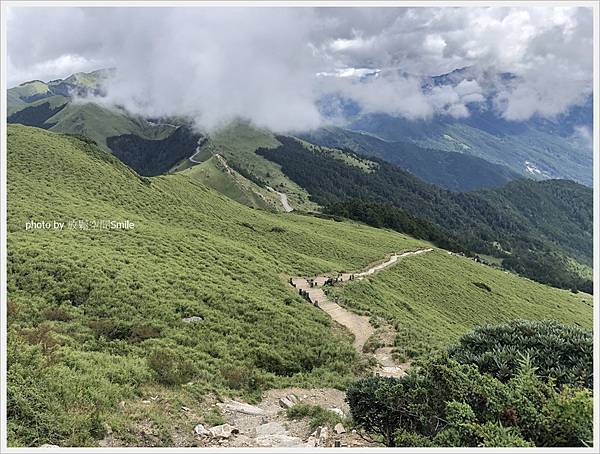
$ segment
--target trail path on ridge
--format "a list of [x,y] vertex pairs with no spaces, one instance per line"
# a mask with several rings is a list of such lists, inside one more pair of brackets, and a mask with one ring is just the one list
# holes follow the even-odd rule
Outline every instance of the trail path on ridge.
[[[298,277],[290,279],[290,283],[310,302],[324,311],[336,322],[346,327],[354,336],[353,346],[359,353],[363,355],[363,348],[368,339],[376,331],[370,322],[369,317],[356,314],[346,309],[329,299],[321,287],[327,283],[340,282],[347,282],[354,279],[359,280],[372,275],[397,263],[399,259],[424,253],[431,252],[433,248],[426,248],[392,255],[387,261],[377,264],[361,272],[351,273],[342,273],[336,279],[326,275],[322,275],[311,278]],[[380,365],[377,373],[386,376],[397,376],[402,375],[406,365],[399,365],[392,359],[392,346],[386,346],[377,349],[373,355]]]

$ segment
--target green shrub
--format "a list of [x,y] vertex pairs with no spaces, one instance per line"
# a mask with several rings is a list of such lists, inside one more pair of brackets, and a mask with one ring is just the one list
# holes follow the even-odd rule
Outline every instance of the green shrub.
[[137,325],[132,328],[130,336],[130,340],[133,342],[140,342],[151,338],[155,338],[160,336],[160,329],[152,325],[146,324],[140,324],[142,325]]
[[374,334],[369,337],[363,346],[363,352],[366,353],[373,353],[379,348],[383,346],[383,344],[379,338],[376,334]]
[[222,367],[220,371],[225,381],[226,386],[231,389],[259,395],[267,384],[265,377],[259,373],[259,371],[254,368],[250,368],[246,366],[238,366],[233,365]]
[[567,446],[592,445],[593,400],[591,391],[571,388],[566,385],[558,395],[554,395],[550,401],[546,404],[542,411],[544,432],[543,441],[546,446]]
[[474,285],[477,287],[487,291],[487,292],[491,292],[492,290],[490,286],[482,282],[473,282],[473,286]]
[[196,372],[196,369],[191,361],[183,357],[179,352],[173,350],[163,349],[153,352],[148,359],[148,366],[155,372],[158,382],[167,385],[176,385],[185,383],[190,381]]
[[128,324],[112,319],[101,319],[99,320],[92,320],[88,322],[88,326],[90,327],[97,337],[104,337],[110,340],[122,339],[126,339],[130,337],[132,333],[131,328]]
[[105,422],[115,410],[117,404],[120,400],[133,397],[133,388],[149,378],[149,374],[141,360],[127,359],[99,352],[78,352],[64,347],[60,349],[61,362],[50,361],[40,345],[28,345],[16,333],[10,332],[7,354],[8,363],[7,392],[8,443],[12,446],[38,446],[45,443],[63,446],[95,446],[104,433]]
[[504,381],[514,377],[519,367],[519,361],[526,355],[541,377],[555,379],[557,385],[567,384],[591,388],[593,383],[592,370],[593,337],[591,332],[572,325],[566,325],[553,321],[538,321],[516,320],[504,324],[480,326],[473,331],[462,336],[458,345],[449,349],[450,355],[460,363],[476,365],[481,372],[489,373]]
[[505,383],[488,374],[483,374],[473,365],[460,364],[446,355],[439,355],[410,369],[408,374],[400,378],[371,377],[357,381],[348,388],[347,398],[355,423],[366,432],[379,437],[386,446],[460,446],[465,447],[548,446],[586,446],[592,438],[592,395],[589,390],[566,387],[558,390],[553,380],[547,382],[536,375],[536,369],[527,360],[522,360],[514,377]]
[[62,307],[47,307],[43,312],[43,316],[46,320],[55,321],[62,321],[64,322],[72,320],[73,316],[68,310]]
[[355,382],[347,390],[346,399],[350,407],[354,422],[368,432],[377,434],[383,438],[383,443],[389,447],[395,446],[395,433],[401,427],[402,421],[407,415],[402,400],[404,396],[404,381],[389,377],[373,376]]
[[344,419],[334,412],[326,409],[319,406],[299,403],[287,409],[286,412],[287,417],[291,419],[310,418],[309,425],[310,429],[313,430],[320,426],[327,426],[334,427],[336,424],[344,421]]

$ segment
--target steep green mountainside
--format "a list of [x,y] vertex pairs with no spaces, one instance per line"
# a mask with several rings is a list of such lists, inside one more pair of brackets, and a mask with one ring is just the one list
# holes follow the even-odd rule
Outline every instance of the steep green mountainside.
[[[20,125],[8,125],[8,439],[11,446],[38,446],[46,442],[63,446],[95,446],[110,426],[114,435],[132,445],[174,445],[175,440],[194,442],[180,406],[189,406],[201,421],[217,421],[208,397],[226,394],[251,398],[267,388],[295,385],[344,387],[362,370],[350,336],[318,309],[304,301],[287,283],[288,277],[359,269],[393,252],[429,245],[402,234],[358,224],[294,214],[275,214],[242,206],[184,174],[143,178],[87,140]],[[474,273],[474,262],[440,251],[422,261],[397,265],[402,267],[379,275],[348,287],[347,305],[399,320],[403,311],[424,311],[425,301],[433,305],[427,319],[437,345],[451,337],[448,330],[484,320],[493,321],[514,317],[540,318],[548,314],[568,323],[591,324],[589,297],[562,291],[481,266],[481,275]],[[134,222],[134,228],[102,228],[99,221]],[[468,283],[477,277],[491,287],[492,297]],[[156,395],[170,396],[158,405],[139,404]],[[366,300],[357,295],[357,289],[376,286]],[[154,435],[149,440],[140,427],[152,427]],[[417,333],[426,331],[422,321],[414,325]],[[31,226],[31,222],[48,222],[53,227]],[[440,320],[433,319],[434,307],[439,309]],[[65,222],[63,228],[54,228],[54,222]],[[470,314],[459,324],[459,314]]]
[[439,118],[429,121],[412,121],[383,114],[374,114],[359,118],[350,125],[350,129],[367,132],[389,141],[410,141],[421,147],[464,153],[479,157],[491,162],[506,166],[521,175],[574,180],[586,185],[592,186],[592,152],[571,136],[564,136],[536,122],[508,122],[490,114],[473,115],[465,120],[454,120],[450,118]]
[[176,131],[176,126],[166,124],[156,125],[138,117],[133,117],[124,111],[118,109],[108,108],[92,102],[84,103],[70,103],[55,115],[46,121],[42,127],[51,125],[49,129],[56,132],[79,134],[84,135],[94,140],[99,146],[107,151],[112,151],[108,145],[108,139],[124,135],[135,134],[142,139],[155,140],[163,140]]
[[7,119],[7,123],[16,123],[28,126],[44,127],[47,130],[55,124],[47,121],[61,110],[68,106],[69,99],[61,95],[55,95],[34,101],[23,106],[23,108],[9,115]]
[[397,141],[389,142],[369,134],[332,127],[328,127],[301,134],[299,137],[312,143],[325,146],[351,150],[367,156],[377,157],[394,164],[418,177],[423,180],[447,189],[458,191],[467,191],[480,188],[500,186],[519,177],[517,173],[504,166],[496,164],[463,152],[453,152],[422,148],[414,143]]
[[[8,123],[15,123],[47,129],[57,132],[81,135],[92,139],[104,150],[115,154],[139,173],[145,175],[155,175],[166,172],[183,159],[188,157],[194,153],[201,135],[194,131],[185,121],[151,122],[137,115],[133,115],[118,107],[103,105],[93,98],[85,99],[87,95],[102,95],[102,81],[107,75],[107,69],[90,73],[77,73],[63,80],[58,80],[45,83],[38,81],[29,82],[8,90]],[[80,100],[75,95],[84,97]]]
[[[564,181],[535,182],[528,180],[514,181],[504,188],[468,193],[454,193],[426,183],[388,163],[370,158],[378,163],[377,169],[368,174],[339,160],[328,159],[323,153],[311,151],[294,139],[278,136],[282,146],[275,149],[260,149],[257,153],[279,164],[288,176],[311,194],[314,201],[326,207],[328,212],[369,222],[372,211],[381,213],[372,225],[396,228],[396,218],[392,224],[384,221],[391,216],[389,206],[399,209],[400,213],[429,222],[468,250],[507,259],[505,264],[528,276],[561,287],[574,287],[591,292],[591,282],[572,270],[568,257],[576,258],[585,264],[591,265],[592,256],[593,200],[591,188]],[[420,237],[434,240],[432,230],[423,226],[422,236],[418,231],[399,229]]]
[[44,82],[38,80],[34,80],[9,89],[7,91],[7,114],[10,115],[26,107],[31,103],[44,98],[54,96],[55,94],[51,92],[49,86]]
[[[292,208],[307,211],[318,209],[316,204],[310,201],[308,193],[289,178],[281,169],[279,165],[255,153],[258,148],[276,148],[281,144],[271,132],[257,128],[244,121],[236,121],[219,130],[208,134],[208,139],[201,146],[198,152],[191,158],[195,161],[202,162],[217,154],[221,155],[232,169],[261,188],[261,192],[266,192],[268,187],[286,194]],[[176,167],[174,171],[184,170],[195,164],[186,159]],[[246,199],[237,197],[233,199],[242,202]],[[226,179],[232,175],[225,175]],[[234,180],[229,184],[234,185]]]
[[219,155],[212,155],[209,159],[197,165],[182,171],[183,174],[217,191],[238,202],[250,207],[274,211],[280,211],[280,201],[273,193],[266,190],[229,167],[224,159]]

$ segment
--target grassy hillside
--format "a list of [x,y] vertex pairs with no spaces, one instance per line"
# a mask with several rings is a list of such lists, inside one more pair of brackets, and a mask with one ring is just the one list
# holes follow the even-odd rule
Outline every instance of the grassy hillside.
[[41,127],[45,129],[52,127],[54,123],[47,121],[68,105],[69,100],[63,96],[59,95],[54,95],[37,100],[30,103],[20,105],[20,109],[16,109],[13,114],[9,109],[7,123],[16,123],[31,126]]
[[[538,182],[530,180],[518,180],[500,188],[463,193],[450,192],[424,182],[395,166],[374,158],[368,158],[378,163],[376,169],[369,173],[337,159],[329,159],[326,154],[310,150],[294,139],[278,136],[281,146],[275,149],[260,149],[258,153],[282,166],[283,171],[293,180],[308,191],[314,201],[326,207],[330,213],[365,221],[377,226],[396,228],[401,224],[392,213],[394,206],[401,216],[407,215],[433,224],[455,242],[461,243],[462,249],[503,258],[507,265],[520,273],[562,288],[577,288],[591,292],[591,281],[581,279],[579,273],[573,273],[568,257],[590,264],[592,256],[593,198],[591,189],[576,183],[557,180]],[[417,231],[398,229],[433,241],[432,232],[419,235]],[[365,209],[365,203],[371,205]]]
[[[178,398],[197,406],[210,390],[254,395],[264,388],[293,384],[342,386],[351,379],[358,360],[347,335],[341,335],[324,313],[308,304],[287,286],[287,276],[358,268],[397,250],[423,244],[405,236],[352,223],[343,223],[297,215],[276,215],[245,207],[181,174],[150,178],[140,177],[111,156],[78,139],[19,125],[8,125],[8,221],[9,397],[10,445],[54,443],[62,445],[90,445],[103,436],[103,421],[132,437],[140,437],[134,426],[140,421],[115,410],[119,401],[137,402],[140,397],[176,386]],[[134,230],[79,229],[79,221],[134,221]],[[67,222],[75,219],[77,228],[61,230],[25,230],[29,220]],[[165,420],[167,408],[139,414],[157,424],[177,424]],[[196,316],[202,320],[189,325],[181,319]],[[174,442],[165,434],[164,444]]]
[[19,86],[7,89],[8,115],[10,115],[30,103],[42,98],[52,95],[50,89],[46,83],[38,80],[21,83]]
[[[256,128],[245,122],[237,121],[209,135],[209,139],[204,145],[194,159],[199,160],[207,160],[214,154],[221,154],[230,166],[245,177],[263,188],[268,186],[286,194],[293,209],[310,211],[318,207],[315,203],[310,201],[307,191],[296,184],[282,172],[280,166],[254,153],[259,148],[275,148],[280,145],[272,133]],[[189,165],[187,164],[180,169],[184,169]]]
[[51,130],[56,132],[80,134],[93,139],[102,148],[106,151],[111,151],[107,145],[107,138],[128,134],[134,134],[146,139],[157,140],[164,139],[177,128],[170,125],[153,125],[140,118],[132,117],[123,111],[107,108],[92,102],[72,103],[45,122],[52,125]]
[[[427,245],[404,235],[349,222],[339,222],[294,214],[275,214],[246,207],[193,180],[187,173],[149,178],[137,175],[114,157],[79,139],[21,125],[8,125],[8,437],[10,446],[53,444],[91,447],[108,434],[133,445],[170,446],[195,443],[190,430],[197,423],[213,424],[223,420],[209,406],[214,395],[232,394],[251,400],[264,389],[289,385],[345,387],[362,369],[350,337],[323,312],[303,300],[286,284],[289,276],[358,269],[395,251]],[[439,346],[478,321],[495,321],[513,317],[541,318],[548,315],[589,327],[591,316],[590,298],[553,289],[441,252],[408,260],[368,281],[350,283],[342,295],[348,306],[371,311],[414,331],[400,339],[416,350],[425,337]],[[93,221],[134,221],[135,228],[94,228]],[[66,222],[64,229],[27,229],[27,221]],[[487,283],[492,290],[489,295],[470,281]]]
[[574,294],[567,290],[554,289],[497,269],[480,264],[468,258],[449,254],[441,250],[402,261],[394,267],[380,273],[374,278],[351,282],[341,287],[334,287],[331,292],[343,305],[356,311],[385,319],[397,326],[399,332],[396,343],[400,351],[409,356],[456,342],[461,335],[470,330],[476,325],[491,324],[514,319],[551,319],[580,326],[587,329],[592,329],[593,298],[586,293]]
[[113,153],[139,173],[145,175],[155,175],[166,172],[183,159],[187,159],[195,151],[200,134],[191,130],[187,122],[180,119],[173,119],[168,122],[152,122],[119,108],[84,99],[74,99],[75,94],[83,98],[87,95],[101,96],[103,92],[102,83],[111,74],[111,70],[99,70],[91,73],[77,73],[67,78],[48,82],[33,81],[8,90],[8,115],[7,122],[48,129],[58,132],[85,136],[95,141],[104,151]]
[[240,203],[250,207],[275,211],[280,211],[280,204],[279,200],[276,196],[240,174],[232,169],[225,167],[224,163],[214,154],[207,160],[184,171],[183,174],[215,190]]

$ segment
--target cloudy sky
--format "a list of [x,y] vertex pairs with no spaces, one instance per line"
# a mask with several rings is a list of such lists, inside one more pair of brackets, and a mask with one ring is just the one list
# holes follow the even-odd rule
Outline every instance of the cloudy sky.
[[[488,98],[498,116],[515,121],[525,120],[535,115],[551,118],[584,101],[592,91],[593,20],[591,8],[512,7],[508,8],[182,8],[67,8],[11,7],[7,19],[8,58],[7,71],[9,86],[33,79],[49,80],[104,67],[117,67],[117,76],[109,83],[107,102],[120,104],[135,112],[153,115],[187,114],[193,116],[201,127],[210,128],[236,117],[245,117],[260,125],[280,131],[316,127],[324,121],[317,102],[323,98],[351,100],[364,112],[382,112],[401,117],[425,119],[437,115],[464,117]],[[463,67],[471,67],[464,77],[440,87],[427,86],[425,76],[441,75]],[[500,77],[509,72],[512,78]]]

